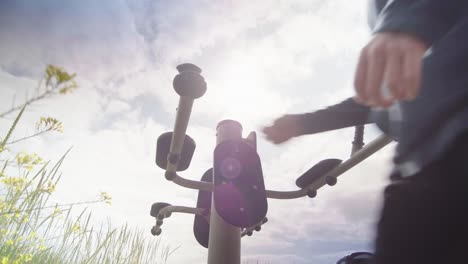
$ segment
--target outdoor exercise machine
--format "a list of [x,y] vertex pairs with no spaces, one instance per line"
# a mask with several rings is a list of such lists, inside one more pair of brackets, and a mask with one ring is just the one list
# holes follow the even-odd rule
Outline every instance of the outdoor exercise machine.
[[186,170],[189,166],[195,150],[195,141],[186,134],[194,100],[203,96],[207,89],[207,85],[201,74],[202,70],[195,65],[187,63],[177,66],[178,73],[173,80],[173,87],[180,97],[173,131],[162,134],[157,141],[156,164],[165,171],[165,178],[183,187],[198,190],[198,198],[196,207],[174,206],[168,203],[159,202],[152,205],[150,215],[157,220],[150,232],[156,236],[161,234],[163,221],[174,213],[195,214],[193,230],[195,237],[199,244],[208,249],[208,264],[241,264],[241,237],[252,235],[254,230],[258,232],[267,221],[268,199],[293,199],[307,196],[311,198],[316,197],[318,189],[326,185],[332,186],[337,183],[337,177],[361,162],[391,142],[391,139],[383,135],[364,146],[363,141],[363,125],[357,126],[351,156],[348,160],[332,159],[322,160],[307,171],[296,180],[297,190],[287,191],[266,190],[262,171],[261,160],[257,152],[256,132],[250,132],[246,138],[242,138],[242,127],[239,122],[232,120],[225,120],[218,123],[216,130],[216,146],[214,151],[213,166],[204,173],[199,182],[181,177],[177,172]]

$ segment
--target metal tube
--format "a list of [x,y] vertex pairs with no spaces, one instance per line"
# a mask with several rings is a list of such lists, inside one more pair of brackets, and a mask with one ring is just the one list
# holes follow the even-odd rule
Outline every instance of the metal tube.
[[355,127],[355,131],[354,138],[352,143],[352,147],[351,156],[352,156],[364,146],[363,138],[364,136],[364,125],[360,125]]
[[168,206],[161,209],[162,210],[158,213],[161,215],[166,215],[172,213],[182,213],[198,215],[203,215],[203,213],[205,209],[201,208],[197,208],[181,206]]
[[213,190],[213,184],[209,182],[195,181],[187,179],[184,178],[177,174],[176,175],[176,176],[172,181],[180,186],[191,189],[201,190],[204,191],[208,191],[212,192]]
[[[384,134],[379,137],[368,144],[363,148],[355,153],[352,157],[345,161],[325,175],[323,178],[329,177],[337,177],[369,157],[393,141],[394,140]],[[315,185],[312,184],[307,187],[309,188]]]
[[[172,139],[170,149],[170,154],[175,154],[180,156],[185,138],[187,128],[189,121],[194,100],[192,98],[181,96],[179,100],[179,104],[177,110],[176,117]],[[167,172],[175,173],[176,171],[178,162],[174,163],[168,162],[167,166],[166,171]]]
[[[266,194],[268,198],[277,199],[294,199],[306,196],[308,189],[317,190],[321,187],[326,184],[324,180],[327,176],[337,177],[339,176],[382,148],[388,144],[393,141],[386,136],[381,136],[370,143],[360,150],[355,152],[353,156],[349,159],[330,172],[319,179],[323,183],[315,186],[320,186],[316,189],[308,187],[302,189],[291,191],[280,191],[266,190]],[[213,191],[213,184],[204,182],[189,180],[177,175],[173,181],[179,185],[187,188],[200,190],[207,191]]]
[[[171,142],[170,150],[170,154],[180,155],[182,150],[189,121],[194,100],[192,98],[181,96],[179,100],[173,134]],[[207,191],[212,191],[212,184],[204,182],[189,180],[182,177],[176,173],[177,169],[177,163],[168,162],[166,173],[172,173],[176,176],[171,180],[181,186],[187,188],[200,190]]]
[[304,188],[305,189],[301,189],[292,191],[280,191],[266,190],[266,192],[267,198],[278,199],[294,199],[306,196],[307,192],[308,189]]
[[[210,225],[208,255],[208,264],[240,264],[241,234],[241,229],[225,222],[216,212],[214,199],[212,198],[210,218]],[[217,145],[227,140],[240,140],[242,137],[242,127],[237,121],[226,120],[219,123],[217,129]]]
[[[173,134],[171,142],[170,151],[170,155],[175,155],[180,157],[184,142],[187,128],[189,121],[194,100],[192,98],[181,96],[179,100]],[[177,167],[178,162],[174,163],[168,162],[166,170],[166,173],[171,173],[176,176],[171,180],[177,184],[183,187],[200,190],[207,191],[212,191],[212,184],[198,181],[189,180],[182,177],[176,173]]]
[[325,185],[326,185],[326,177],[337,177],[341,175],[384,147],[394,140],[385,135],[382,135],[363,147],[362,149],[354,153],[354,155],[315,181],[308,186],[302,189],[293,191],[276,191],[266,190],[267,197],[275,199],[293,199],[302,197],[306,195],[308,190],[317,190]]

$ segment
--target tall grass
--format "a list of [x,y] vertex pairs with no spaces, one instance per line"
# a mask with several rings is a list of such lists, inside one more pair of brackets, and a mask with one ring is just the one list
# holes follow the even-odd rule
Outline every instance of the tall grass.
[[90,225],[92,214],[85,209],[77,212],[75,208],[79,205],[98,203],[110,203],[111,196],[104,192],[95,200],[65,204],[53,204],[50,200],[60,180],[61,175],[59,171],[68,151],[56,163],[46,162],[36,154],[30,154],[26,152],[15,153],[11,147],[14,143],[54,131],[63,132],[62,123],[53,118],[41,118],[37,124],[37,131],[30,136],[14,140],[10,140],[27,106],[32,103],[56,94],[64,94],[77,87],[73,79],[74,75],[68,74],[58,67],[50,66],[46,69],[45,80],[46,88],[20,106],[16,106],[0,115],[0,117],[19,111],[10,128],[4,137],[0,139],[0,264],[45,263],[78,263],[83,264],[100,263],[166,263],[169,256],[173,253],[168,246],[163,245],[160,240],[147,240],[141,231],[127,225],[117,228],[113,228],[110,222],[104,223],[97,227]]

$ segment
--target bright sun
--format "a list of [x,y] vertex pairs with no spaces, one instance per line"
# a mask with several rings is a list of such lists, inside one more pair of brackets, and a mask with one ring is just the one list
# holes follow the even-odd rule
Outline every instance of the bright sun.
[[213,84],[217,86],[211,90],[213,92],[211,100],[215,100],[219,109],[225,113],[227,118],[231,118],[239,121],[244,125],[249,127],[256,126],[270,118],[283,109],[282,100],[279,94],[268,88],[267,75],[262,71],[262,67],[256,64],[257,60],[245,58],[239,59],[230,60],[230,63],[225,63],[226,67],[221,68],[216,80]]

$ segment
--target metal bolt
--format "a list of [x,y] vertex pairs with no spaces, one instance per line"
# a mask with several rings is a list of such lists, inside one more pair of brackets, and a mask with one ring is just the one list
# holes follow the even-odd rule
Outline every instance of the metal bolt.
[[326,178],[326,182],[329,186],[333,186],[336,185],[337,181],[337,178],[335,177],[330,177],[330,176]]
[[307,192],[307,196],[311,198],[313,198],[317,196],[317,191],[315,190],[308,190]]
[[161,228],[154,226],[151,228],[151,234],[154,236],[159,236],[161,234],[162,230]]

